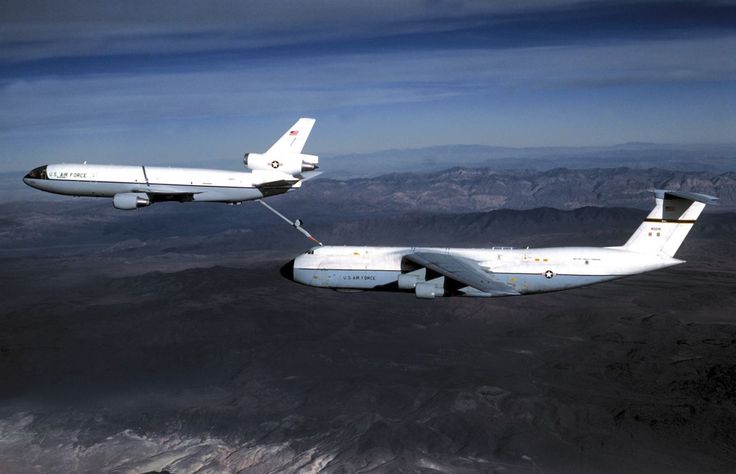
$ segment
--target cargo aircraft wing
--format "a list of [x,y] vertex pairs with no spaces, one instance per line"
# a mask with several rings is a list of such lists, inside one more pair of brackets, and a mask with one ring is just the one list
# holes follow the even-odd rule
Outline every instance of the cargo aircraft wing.
[[405,258],[421,266],[436,272],[448,278],[476,289],[483,292],[495,295],[520,295],[518,291],[505,283],[495,280],[489,273],[480,268],[478,264],[472,260],[462,257],[444,253],[421,251],[408,254]]

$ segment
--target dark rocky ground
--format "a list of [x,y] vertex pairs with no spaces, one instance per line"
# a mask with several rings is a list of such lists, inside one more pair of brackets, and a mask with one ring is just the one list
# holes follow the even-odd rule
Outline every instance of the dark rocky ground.
[[[3,235],[0,268],[3,303],[0,313],[0,472],[239,472],[305,471],[348,472],[731,472],[736,462],[736,330],[732,312],[736,303],[735,214],[706,213],[678,255],[689,263],[666,270],[587,288],[530,297],[418,300],[411,295],[372,292],[345,294],[300,286],[279,275],[280,267],[309,244],[255,205],[245,207],[162,205],[132,213],[114,212],[107,201],[72,200],[60,203],[14,203],[0,206]],[[331,216],[317,211],[308,228],[328,243],[483,245],[489,242],[519,245],[621,244],[645,214],[641,210],[587,208],[571,211],[540,209],[473,214],[404,214]]]

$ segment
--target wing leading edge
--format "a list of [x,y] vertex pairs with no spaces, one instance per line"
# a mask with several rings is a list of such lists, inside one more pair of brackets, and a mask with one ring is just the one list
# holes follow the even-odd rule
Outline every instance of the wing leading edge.
[[482,270],[476,262],[466,258],[447,254],[431,252],[415,252],[405,256],[405,258],[417,264],[443,275],[447,278],[454,280],[483,292],[495,295],[519,295],[520,293],[509,285],[494,279],[486,272]]

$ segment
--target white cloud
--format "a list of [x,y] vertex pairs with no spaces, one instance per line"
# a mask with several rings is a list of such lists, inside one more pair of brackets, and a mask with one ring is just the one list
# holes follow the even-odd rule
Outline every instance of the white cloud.
[[452,30],[475,25],[492,17],[526,12],[541,9],[545,11],[580,4],[589,7],[591,3],[577,0],[535,0],[519,2],[469,0],[410,0],[398,2],[390,0],[366,1],[317,0],[306,3],[291,0],[259,1],[156,1],[136,0],[105,2],[90,0],[75,0],[60,2],[53,0],[16,1],[4,2],[0,22],[0,59],[7,61],[22,61],[57,57],[132,54],[188,53],[253,48],[289,44],[298,46],[306,42],[325,41],[339,42],[347,39],[380,37],[398,34],[427,33]]
[[736,80],[736,36],[727,39],[635,43],[612,46],[576,46],[497,50],[477,50],[331,56],[317,62],[311,59],[282,61],[278,59],[211,71],[199,71],[141,74],[112,74],[17,80],[6,83],[0,90],[0,134],[34,132],[50,128],[121,126],[148,121],[250,116],[266,113],[359,107],[431,101],[509,88],[547,88],[618,85],[649,83]]

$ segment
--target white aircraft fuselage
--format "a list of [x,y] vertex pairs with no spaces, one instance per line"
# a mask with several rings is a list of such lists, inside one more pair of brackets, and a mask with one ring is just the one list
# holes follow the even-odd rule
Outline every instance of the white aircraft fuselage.
[[[417,281],[412,278],[405,284],[400,284],[401,275],[406,275],[420,268],[406,261],[405,256],[420,252],[439,253],[474,261],[483,270],[523,295],[580,287],[681,264],[684,261],[665,256],[645,255],[617,248],[571,247],[525,249],[493,248],[376,247],[325,246],[314,248],[294,260],[293,277],[295,281],[306,285],[339,289],[378,289],[415,290]],[[449,295],[484,296],[500,296],[481,291],[471,286],[457,284],[452,287],[445,282],[442,293]],[[422,281],[432,280],[425,276]],[[437,290],[434,296],[441,296]]]
[[624,245],[615,247],[566,247],[530,249],[496,248],[379,247],[367,246],[317,246],[296,258],[282,269],[284,275],[304,285],[341,290],[378,290],[414,292],[418,298],[433,298],[439,296],[473,296],[484,297],[522,295],[563,290],[585,286],[677,265],[685,262],[673,257],[707,203],[713,203],[717,198],[701,194],[676,191],[657,190],[655,208]]
[[[191,201],[208,202],[238,202],[256,199],[288,191],[300,184],[299,180],[290,175],[276,171],[260,170],[241,172],[208,169],[86,164],[53,164],[34,169],[24,177],[24,182],[30,186],[45,191],[58,194],[76,196],[111,197],[123,193],[148,193],[160,195],[161,200],[172,200],[181,194],[191,195]],[[283,186],[273,186],[269,188],[268,183],[284,181]]]
[[119,209],[129,210],[164,201],[238,203],[284,193],[300,188],[302,181],[319,174],[314,171],[318,166],[318,156],[301,153],[314,124],[314,119],[301,118],[264,154],[250,153],[245,155],[244,164],[250,171],[242,172],[208,169],[96,164],[51,164],[38,167],[30,171],[23,179],[26,184],[40,190],[63,195],[113,198],[113,206]]

